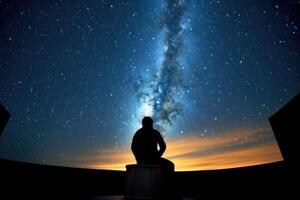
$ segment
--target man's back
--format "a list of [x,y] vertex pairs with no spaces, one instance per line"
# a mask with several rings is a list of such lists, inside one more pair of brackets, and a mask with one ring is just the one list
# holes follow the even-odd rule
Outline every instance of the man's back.
[[[142,123],[143,127],[136,132],[133,138],[131,148],[138,164],[156,164],[161,165],[172,171],[174,171],[174,164],[170,161],[164,158],[162,158],[162,156],[166,149],[166,145],[161,135],[157,130],[153,129],[153,121],[151,117],[144,117],[142,121]],[[157,146],[159,145],[159,151],[157,147]]]
[[[160,133],[156,130],[152,128],[146,128],[144,127],[140,129],[135,133],[132,143],[132,150],[135,156],[137,161],[141,163],[150,163],[160,158],[166,147],[165,143]],[[157,145],[161,146],[159,151],[158,152]]]

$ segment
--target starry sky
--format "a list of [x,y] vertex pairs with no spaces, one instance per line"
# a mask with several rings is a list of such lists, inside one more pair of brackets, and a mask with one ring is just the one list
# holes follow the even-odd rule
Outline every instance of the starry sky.
[[134,158],[129,149],[134,132],[140,128],[143,116],[151,116],[155,121],[154,127],[160,131],[168,145],[164,156],[172,160],[179,171],[188,170],[217,169],[237,167],[260,164],[282,160],[281,154],[267,119],[299,92],[300,88],[300,29],[300,2],[295,0],[246,0],[240,1],[204,0],[149,0],[145,1],[91,0],[84,1],[72,0],[34,0],[28,1],[0,0],[0,101],[12,114],[4,132],[0,138],[0,158],[53,165],[89,168],[125,170],[125,164],[134,163]]

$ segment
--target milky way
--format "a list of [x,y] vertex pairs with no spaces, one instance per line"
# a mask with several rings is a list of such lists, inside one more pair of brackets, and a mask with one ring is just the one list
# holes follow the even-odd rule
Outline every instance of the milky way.
[[160,67],[158,72],[154,72],[150,79],[146,80],[138,80],[138,83],[134,85],[137,93],[138,100],[150,107],[150,111],[146,114],[152,115],[157,125],[163,128],[167,125],[171,125],[183,111],[183,103],[177,98],[184,93],[185,86],[187,87],[183,76],[181,70],[182,69],[180,59],[181,53],[183,46],[184,28],[183,30],[182,20],[187,8],[185,1],[171,0],[166,1],[166,8],[162,15],[161,23],[165,33],[164,44],[165,49]]

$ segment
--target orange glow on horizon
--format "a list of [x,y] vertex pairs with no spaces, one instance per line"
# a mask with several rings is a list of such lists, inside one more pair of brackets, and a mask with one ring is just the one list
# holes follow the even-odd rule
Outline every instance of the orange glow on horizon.
[[[167,149],[163,157],[169,159],[175,163],[175,170],[178,171],[205,170],[222,169],[229,168],[234,168],[261,164],[279,161],[283,160],[280,150],[274,137],[266,137],[266,133],[270,130],[265,128],[261,128],[254,131],[244,130],[237,130],[225,133],[219,134],[219,136],[210,136],[206,137],[196,136],[192,136],[176,137],[166,140],[167,145]],[[72,159],[72,162],[82,167],[97,169],[124,170],[126,165],[135,163],[135,159],[129,147],[121,149],[110,149],[102,150],[91,155],[83,156]]]

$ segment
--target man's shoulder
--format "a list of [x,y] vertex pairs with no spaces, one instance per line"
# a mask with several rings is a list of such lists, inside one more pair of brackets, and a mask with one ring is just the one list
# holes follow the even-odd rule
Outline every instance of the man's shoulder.
[[142,128],[138,130],[137,130],[134,135],[139,135],[143,132]]
[[136,133],[144,132],[143,131],[143,129],[141,128],[137,130]]
[[158,130],[154,129],[153,128],[153,133],[158,136],[161,136],[160,132]]
[[161,136],[160,132],[158,130],[154,129],[145,129],[141,128],[135,132],[135,135],[144,135],[145,133],[149,133],[149,132],[157,136]]
[[157,133],[161,133],[159,131],[153,128],[153,130],[152,128],[153,132]]

